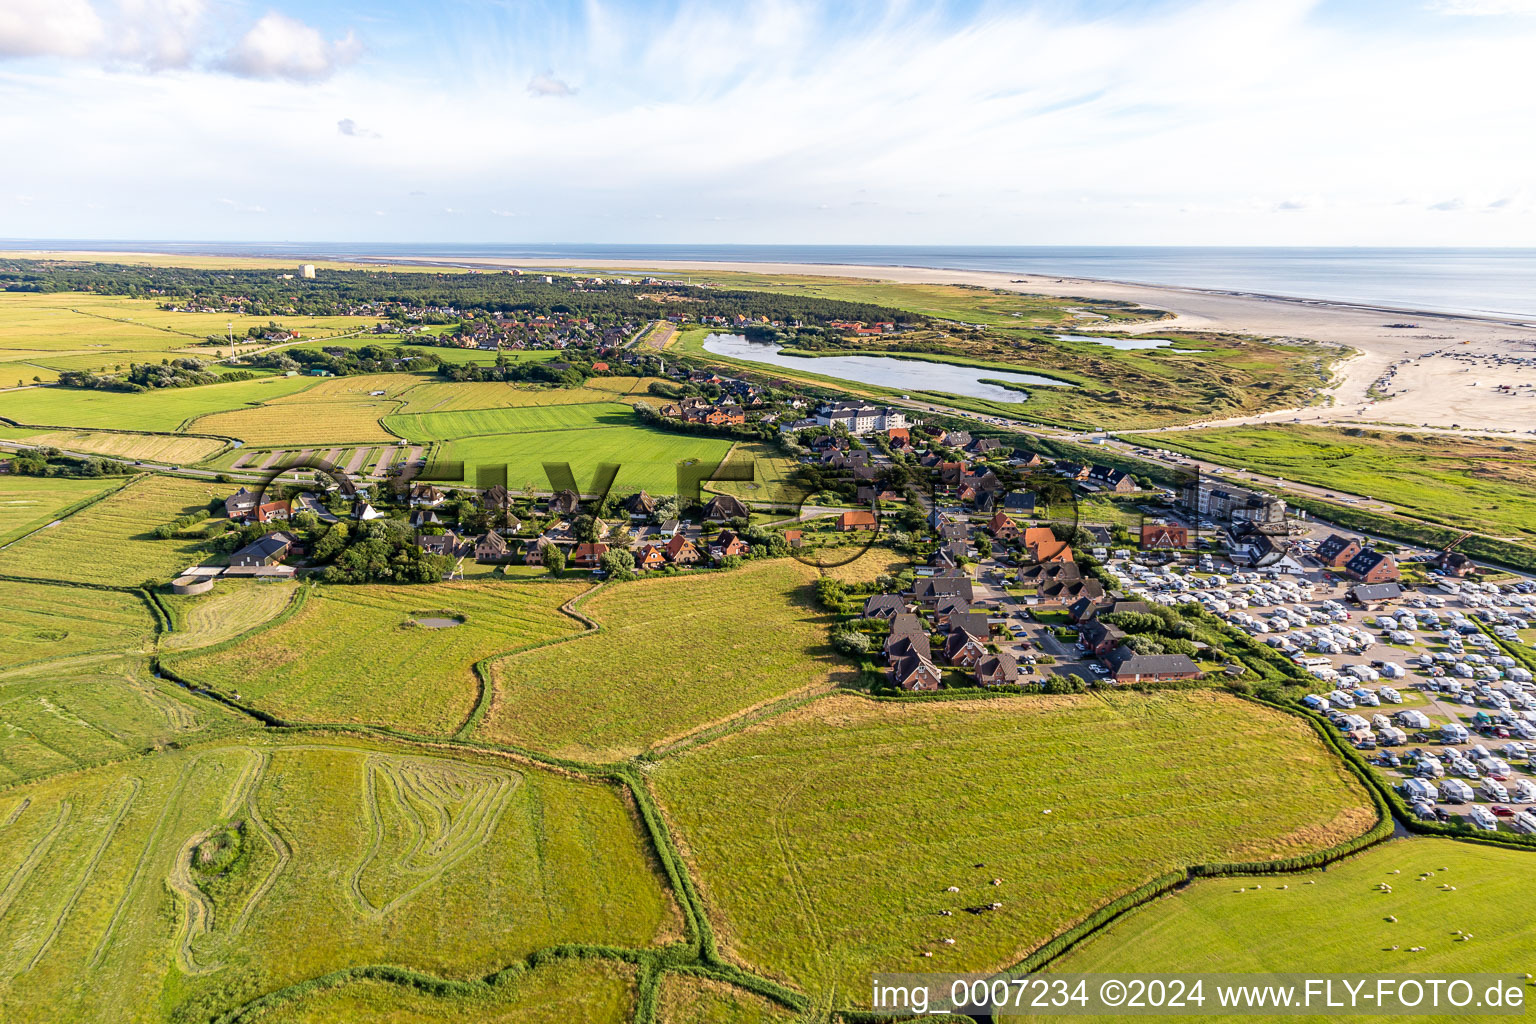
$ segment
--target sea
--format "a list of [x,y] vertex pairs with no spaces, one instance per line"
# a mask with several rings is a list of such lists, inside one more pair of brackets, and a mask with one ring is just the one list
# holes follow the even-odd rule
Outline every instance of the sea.
[[574,267],[584,260],[678,260],[902,266],[1076,277],[1314,299],[1401,309],[1536,319],[1536,248],[1378,248],[1049,246],[738,245],[710,244],[549,244],[273,242],[198,242],[151,240],[14,240],[0,240],[0,248],[80,249],[105,253],[134,251],[370,261],[414,257],[447,264],[472,266],[478,258],[569,260]]

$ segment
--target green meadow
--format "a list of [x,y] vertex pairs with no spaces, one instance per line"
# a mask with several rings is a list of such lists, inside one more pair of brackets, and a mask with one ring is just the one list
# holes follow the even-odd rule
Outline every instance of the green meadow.
[[109,428],[140,431],[176,432],[200,416],[257,404],[314,386],[316,379],[299,376],[267,376],[248,380],[186,388],[158,389],[142,393],[133,393],[53,387],[0,392],[0,416],[27,425],[63,427]]
[[119,485],[123,481],[108,479],[53,478],[10,475],[0,482],[0,544],[8,543],[29,532],[44,526],[75,505],[88,501]]

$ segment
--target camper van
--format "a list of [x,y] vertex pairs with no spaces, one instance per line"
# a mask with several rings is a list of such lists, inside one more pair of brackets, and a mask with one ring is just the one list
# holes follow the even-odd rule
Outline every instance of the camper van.
[[1469,735],[1465,727],[1457,723],[1446,723],[1441,726],[1439,732],[1440,738],[1443,742],[1451,744],[1458,744],[1467,742]]
[[1468,812],[1468,816],[1473,827],[1485,831],[1497,831],[1498,826],[1496,817],[1485,807],[1478,805],[1473,805]]
[[1505,786],[1497,780],[1490,778],[1483,778],[1480,788],[1485,797],[1492,802],[1505,803],[1509,802],[1509,794]]
[[1518,832],[1529,835],[1536,834],[1536,815],[1528,811],[1521,811],[1516,813],[1510,821],[1511,827]]
[[1459,779],[1448,778],[1440,780],[1439,791],[1441,799],[1449,803],[1470,803],[1474,798],[1473,791],[1467,783]]

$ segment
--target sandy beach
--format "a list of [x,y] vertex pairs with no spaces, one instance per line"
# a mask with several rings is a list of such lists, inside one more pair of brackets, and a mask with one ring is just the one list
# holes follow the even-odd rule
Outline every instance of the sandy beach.
[[[1339,422],[1400,424],[1477,432],[1524,433],[1536,426],[1536,323],[1412,311],[1273,296],[1062,277],[908,267],[739,262],[652,261],[641,265],[629,261],[511,260],[487,258],[471,261],[475,266],[544,269],[579,267],[600,271],[690,271],[823,276],[916,283],[958,284],[1049,295],[1126,301],[1171,312],[1175,318],[1129,327],[1131,332],[1150,333],[1172,329],[1230,332],[1348,347],[1358,353],[1339,366],[1330,404],[1220,422],[1223,426],[1254,422]],[[1092,322],[1086,320],[1075,329],[1092,331]]]

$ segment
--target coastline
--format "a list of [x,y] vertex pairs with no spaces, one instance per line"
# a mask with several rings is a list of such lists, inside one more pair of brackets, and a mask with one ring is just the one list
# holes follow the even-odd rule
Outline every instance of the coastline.
[[[1449,313],[1250,292],[1024,273],[885,265],[731,261],[470,257],[456,260],[438,255],[402,255],[349,261],[350,265],[442,267],[494,270],[510,269],[737,274],[826,277],[907,284],[947,284],[1052,296],[1117,301],[1167,311],[1172,318],[1114,327],[1131,334],[1176,330],[1238,334],[1354,350],[1337,364],[1334,386],[1325,393],[1327,404],[1219,421],[1219,426],[1294,421],[1315,424],[1381,424],[1499,434],[1526,433],[1536,424],[1536,321],[1529,317]],[[165,253],[90,252],[61,249],[15,252],[33,257],[164,258]],[[230,255],[231,262],[275,266],[278,260]],[[1075,323],[1072,329],[1092,334],[1095,324]],[[1411,328],[1387,326],[1412,321]]]

